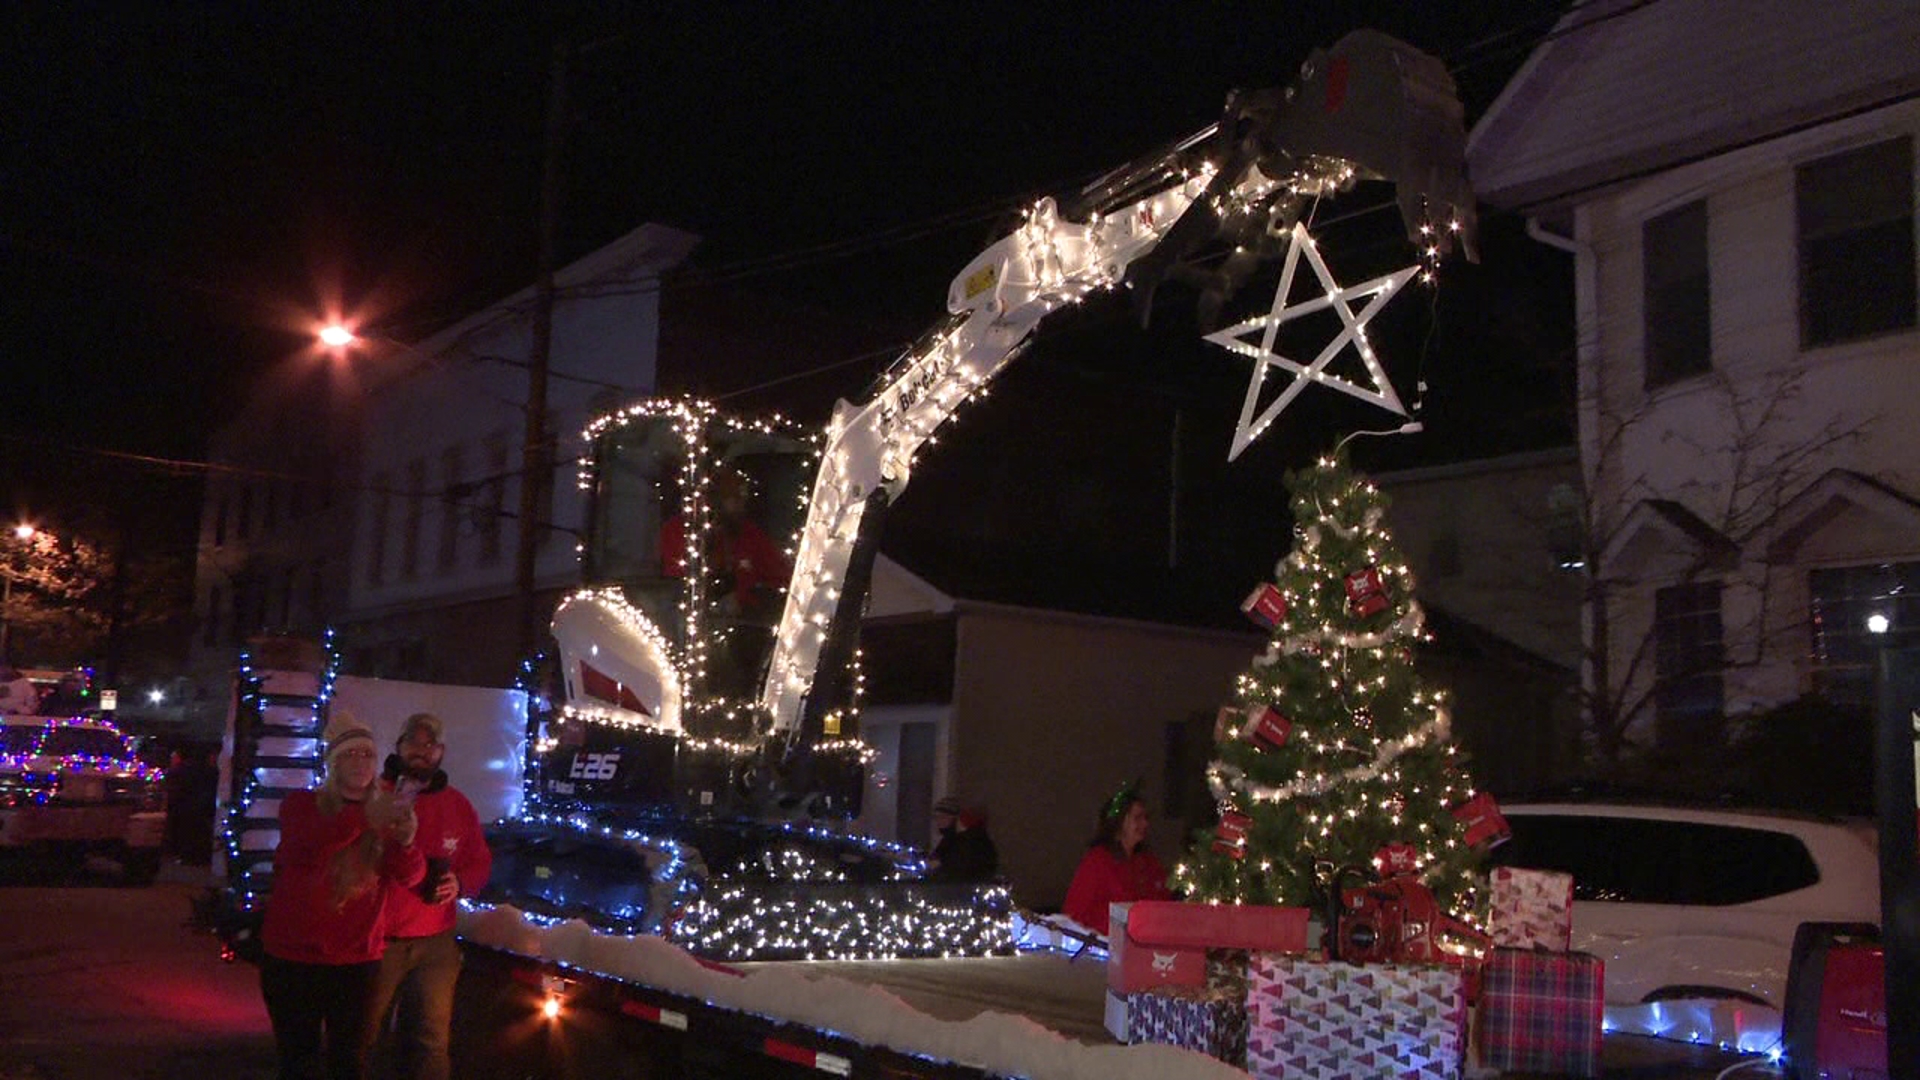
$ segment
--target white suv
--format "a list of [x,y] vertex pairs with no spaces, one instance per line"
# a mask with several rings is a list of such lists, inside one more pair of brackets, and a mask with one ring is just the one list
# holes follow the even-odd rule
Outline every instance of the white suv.
[[1609,803],[1568,802],[1503,806],[1514,836],[1491,853],[1492,864],[1564,871],[1574,877],[1573,947],[1602,957],[1609,1021],[1613,1026],[1756,1049],[1777,1034],[1794,934],[1801,922],[1879,922],[1878,858],[1868,829],[1839,821],[1768,813]]

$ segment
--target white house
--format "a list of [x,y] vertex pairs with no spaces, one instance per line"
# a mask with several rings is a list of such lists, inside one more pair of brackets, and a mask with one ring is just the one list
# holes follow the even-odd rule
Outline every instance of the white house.
[[[352,373],[295,390],[284,375],[265,383],[213,441],[216,470],[208,484],[197,574],[196,675],[218,698],[240,644],[250,635],[274,630],[312,637],[333,626],[348,669],[356,674],[503,686],[516,668],[518,602],[515,561],[535,292],[530,286],[415,344],[370,335],[344,362]],[[536,593],[544,601],[578,579],[575,539],[584,525],[585,501],[575,482],[580,433],[593,410],[654,391],[660,335],[660,276],[684,260],[698,238],[650,223],[556,272],[545,422],[550,441],[538,471]]]
[[1600,599],[1588,608],[1587,682],[1635,742],[1680,749],[1717,736],[1722,718],[1816,692],[1860,703],[1870,694],[1868,614],[1888,614],[1896,643],[1920,643],[1920,427],[1911,416],[1920,388],[1920,326],[1916,326],[1915,145],[1920,129],[1920,7],[1909,0],[1660,0],[1598,0],[1576,6],[1536,51],[1470,135],[1469,166],[1483,201],[1527,216],[1537,238],[1568,250],[1576,264],[1581,462]]

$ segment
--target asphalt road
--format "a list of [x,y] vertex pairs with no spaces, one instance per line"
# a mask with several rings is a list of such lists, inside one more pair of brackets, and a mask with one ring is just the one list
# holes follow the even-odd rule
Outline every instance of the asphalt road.
[[194,898],[202,891],[189,874],[167,873],[159,884],[137,889],[121,887],[114,865],[96,860],[77,878],[16,858],[0,861],[0,1030],[0,1080],[269,1080],[276,1075],[273,1042],[252,965],[222,963],[216,938],[190,926]]
[[[275,1074],[273,1044],[252,965],[221,962],[215,938],[192,925],[194,900],[204,888],[202,875],[173,866],[150,888],[123,888],[112,864],[97,860],[75,878],[51,868],[7,857],[0,860],[0,1080],[270,1080]],[[1606,1041],[1605,1080],[1711,1080],[1738,1057],[1652,1039],[1612,1036]],[[1734,1074],[1737,1080],[1779,1080],[1780,1073],[1765,1067],[1747,1067]],[[893,988],[911,998],[914,986]]]

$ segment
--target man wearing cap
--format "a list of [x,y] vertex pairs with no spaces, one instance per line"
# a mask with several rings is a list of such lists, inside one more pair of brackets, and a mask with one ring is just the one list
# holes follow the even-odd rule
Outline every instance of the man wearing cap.
[[454,990],[462,959],[454,936],[456,898],[477,894],[486,884],[493,860],[471,801],[451,785],[440,766],[444,753],[444,726],[438,716],[423,712],[408,716],[383,772],[382,787],[402,801],[410,800],[419,824],[416,844],[428,863],[425,876],[417,890],[390,889],[385,908],[387,944],[372,998],[367,1050],[371,1052],[396,1012],[393,1025],[400,1052],[400,1077],[443,1080],[450,1076],[449,1043]]
[[939,800],[933,808],[935,825],[940,837],[931,855],[932,868],[928,879],[939,882],[983,882],[993,879],[997,872],[997,850],[986,830],[986,819],[983,811],[969,807],[957,796],[949,795]]

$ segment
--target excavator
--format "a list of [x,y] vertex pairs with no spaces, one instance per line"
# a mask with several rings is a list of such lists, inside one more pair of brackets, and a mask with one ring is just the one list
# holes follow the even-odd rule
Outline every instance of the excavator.
[[[1100,293],[1117,291],[1144,326],[1164,283],[1198,299],[1202,324],[1214,324],[1252,274],[1306,242],[1300,223],[1316,204],[1369,182],[1389,182],[1410,242],[1429,267],[1457,247],[1474,259],[1475,209],[1465,173],[1463,111],[1450,76],[1437,60],[1382,33],[1359,30],[1310,56],[1287,87],[1230,92],[1219,120],[1059,198],[1044,198],[951,279],[944,317],[889,367],[859,402],[840,401],[823,433],[780,420],[734,418],[701,401],[653,399],[630,404],[594,421],[580,478],[592,505],[583,556],[583,587],[560,602],[551,624],[558,654],[533,696],[552,705],[533,742],[526,816],[497,830],[493,897],[532,911],[663,933],[690,948],[730,959],[989,952],[1006,945],[976,913],[1008,903],[1005,891],[940,892],[916,852],[835,829],[858,815],[870,751],[858,738],[860,622],[887,511],[911,481],[917,456],[954,412],[1044,336],[1054,315]],[[885,927],[852,942],[845,924],[869,918]]]

